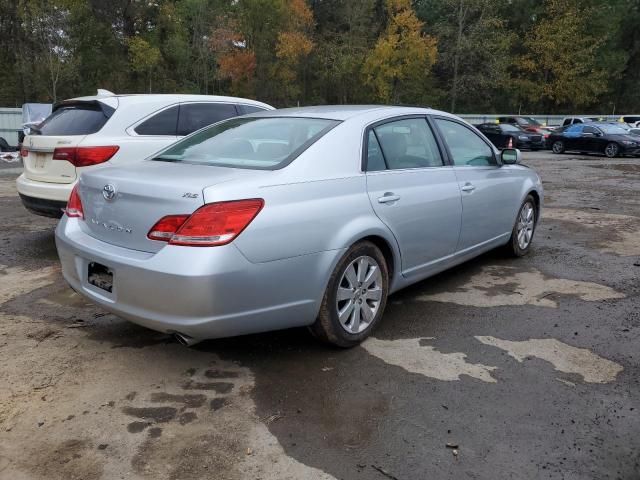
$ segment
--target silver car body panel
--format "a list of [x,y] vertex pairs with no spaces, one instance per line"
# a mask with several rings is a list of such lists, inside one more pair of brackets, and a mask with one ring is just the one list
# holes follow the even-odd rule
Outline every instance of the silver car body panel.
[[[236,335],[306,325],[314,322],[333,268],[348,248],[361,239],[372,238],[386,246],[393,263],[390,288],[392,292],[460,263],[507,242],[519,208],[526,196],[533,191],[542,205],[543,194],[540,179],[534,171],[522,165],[501,165],[493,167],[441,167],[364,173],[362,165],[364,132],[373,123],[403,115],[436,115],[457,118],[428,108],[363,106],[357,107],[314,107],[263,112],[251,116],[284,116],[326,118],[342,121],[284,168],[275,170],[254,170],[150,161],[119,167],[106,167],[81,176],[80,189],[86,220],[63,217],[56,230],[56,240],[64,277],[74,289],[110,311],[139,324],[164,332],[179,332],[197,339]],[[264,198],[265,207],[241,235],[226,246],[200,248],[169,245],[145,237],[152,225],[164,215],[191,213],[203,204],[249,198]],[[110,294],[87,283],[87,267],[93,261],[107,266],[113,271],[114,289]],[[102,190],[107,183],[116,186],[116,200],[105,200]],[[401,197],[397,202],[378,203],[378,198],[391,191]],[[469,181],[477,188],[467,193],[461,188]]]

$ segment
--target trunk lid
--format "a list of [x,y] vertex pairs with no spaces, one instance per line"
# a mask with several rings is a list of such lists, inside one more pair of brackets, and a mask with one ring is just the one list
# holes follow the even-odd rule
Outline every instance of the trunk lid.
[[[115,245],[131,249],[148,252],[156,252],[165,246],[166,242],[147,239],[147,235],[152,226],[165,215],[190,214],[204,204],[203,189],[221,183],[260,173],[255,171],[187,164],[175,164],[157,161],[144,161],[134,164],[101,168],[83,174],[80,180],[79,189],[84,211],[85,221],[81,223],[83,231],[97,239]],[[111,200],[104,190],[106,185],[110,185],[116,192]]]
[[67,161],[63,160],[53,160],[53,153],[56,147],[74,147],[81,143],[86,135],[72,136],[51,136],[29,135],[24,139],[23,146],[27,151],[27,156],[23,158],[25,176],[31,180],[52,183],[73,183],[76,179],[76,169],[74,165]]

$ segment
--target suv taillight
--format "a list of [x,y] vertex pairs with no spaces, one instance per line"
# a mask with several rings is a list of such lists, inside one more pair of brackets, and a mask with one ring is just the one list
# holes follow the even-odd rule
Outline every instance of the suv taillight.
[[166,241],[171,245],[194,246],[216,246],[225,245],[233,241],[253,220],[264,206],[264,201],[260,199],[243,200],[215,203],[204,205],[190,215],[172,215],[161,218],[149,231],[148,236],[151,240]]
[[22,158],[26,158],[28,156],[29,152],[27,148],[25,147],[21,147],[20,150],[20,155]]
[[84,219],[84,214],[81,199],[79,195],[78,188],[78,184],[76,184],[72,190],[65,211],[66,215],[71,218],[77,218]]
[[77,167],[83,167],[95,165],[108,161],[119,150],[119,146],[95,146],[93,147],[64,147],[56,148],[53,153],[53,160],[64,160],[68,161]]

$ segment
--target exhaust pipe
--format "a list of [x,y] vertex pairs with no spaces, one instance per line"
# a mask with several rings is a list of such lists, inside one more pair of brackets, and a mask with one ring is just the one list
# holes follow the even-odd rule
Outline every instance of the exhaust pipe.
[[177,342],[185,346],[190,347],[196,344],[201,342],[201,340],[200,339],[196,339],[187,335],[177,332],[176,331],[173,335]]

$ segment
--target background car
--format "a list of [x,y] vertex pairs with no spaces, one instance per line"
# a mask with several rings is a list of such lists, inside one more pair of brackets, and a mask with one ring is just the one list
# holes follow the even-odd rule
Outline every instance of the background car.
[[620,120],[625,123],[630,127],[640,127],[640,115],[626,115],[620,118]]
[[552,133],[548,140],[553,152],[559,154],[569,151],[576,151],[586,153],[590,152],[604,154],[611,158],[621,155],[631,155],[636,156],[640,155],[640,137],[630,134],[628,130],[615,123],[594,123],[585,124],[576,124],[563,128],[556,132]]
[[596,122],[602,120],[598,117],[582,117],[573,116],[569,117],[565,117],[562,122],[560,126],[566,126],[571,125],[577,123],[583,123]]
[[45,216],[60,217],[79,174],[105,162],[116,164],[144,158],[181,138],[201,128],[225,119],[254,112],[274,109],[267,104],[247,99],[218,96],[184,95],[117,95],[100,89],[98,95],[67,100],[56,105],[51,115],[37,126],[32,126],[22,145],[21,152],[25,170],[17,180],[17,189],[24,206],[34,213]]
[[495,146],[501,149],[508,148],[514,148],[534,150],[539,150],[545,147],[545,141],[542,134],[533,133],[525,131],[521,128],[515,125],[506,123],[501,124],[491,123],[475,125]]
[[528,132],[542,135],[545,141],[545,145],[550,134],[554,129],[548,127],[531,117],[521,116],[511,116],[507,117],[498,117],[498,123],[506,123],[516,125]]
[[518,163],[519,150],[498,151],[482,134],[457,117],[430,109],[403,107],[330,106],[280,110],[231,119],[202,130],[143,161],[83,173],[55,234],[64,277],[76,291],[120,316],[150,328],[174,334],[187,345],[205,339],[308,325],[317,337],[341,347],[353,346],[365,339],[381,319],[388,294],[501,245],[517,256],[528,254],[542,204],[542,185],[536,172]]

